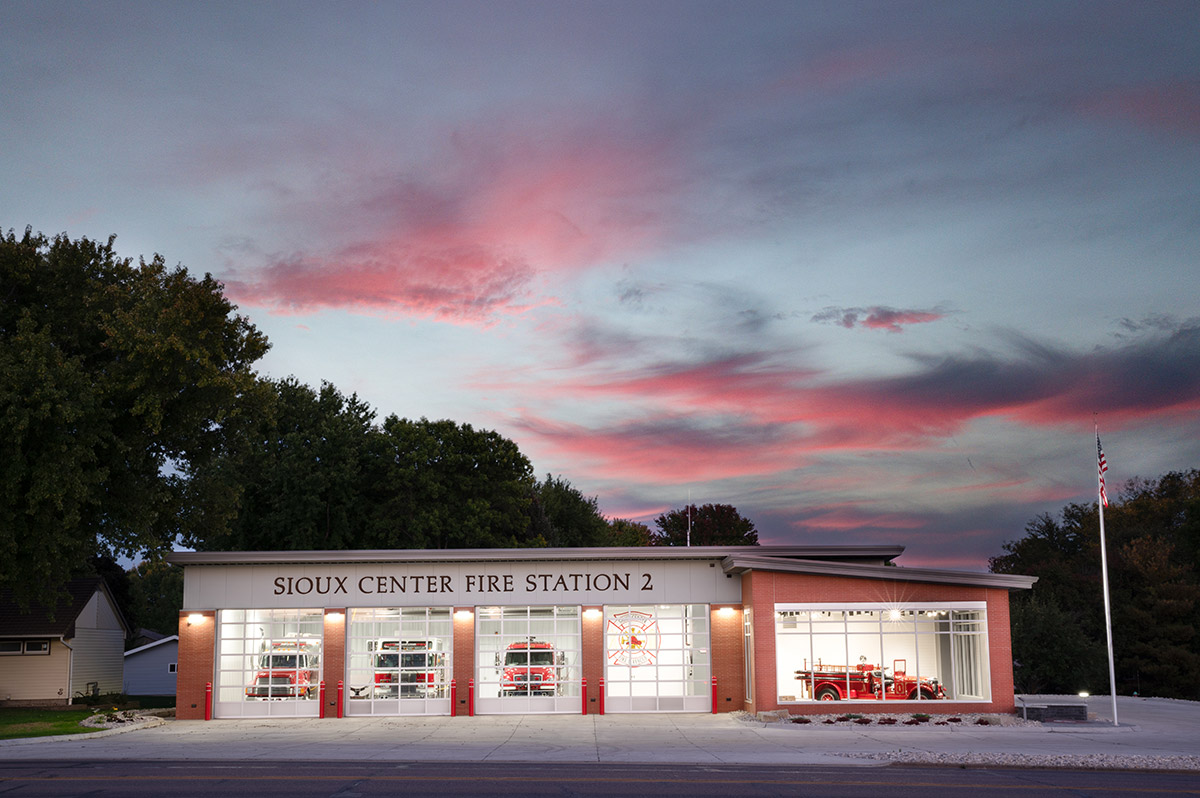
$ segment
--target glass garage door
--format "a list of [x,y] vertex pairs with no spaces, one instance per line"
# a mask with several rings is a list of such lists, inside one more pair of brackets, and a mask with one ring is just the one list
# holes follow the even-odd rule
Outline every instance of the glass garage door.
[[453,632],[450,608],[372,608],[351,610],[347,643],[346,711],[348,715],[450,715],[450,682],[453,672]]
[[581,616],[578,606],[546,607],[500,607],[478,608],[476,619],[476,712],[483,714],[510,713],[579,713],[582,708],[581,683]]
[[214,687],[214,717],[287,716],[315,716],[319,713],[318,688],[322,677],[323,609],[220,610],[217,617],[216,681]]
[[711,686],[710,625],[708,605],[633,605],[605,607],[606,712],[706,712],[712,709]]

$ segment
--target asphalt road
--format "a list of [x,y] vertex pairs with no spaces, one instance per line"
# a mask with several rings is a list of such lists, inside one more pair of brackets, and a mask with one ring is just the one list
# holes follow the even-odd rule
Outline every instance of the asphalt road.
[[176,798],[212,795],[302,798],[367,798],[374,796],[528,796],[672,798],[757,798],[761,796],[796,796],[925,798],[1012,796],[1035,798],[1046,796],[1200,796],[1200,773],[890,767],[865,770],[815,767],[667,765],[546,765],[519,763],[326,763],[211,761],[206,762],[122,761],[8,761],[0,762],[0,795],[71,797],[75,796],[170,796]]

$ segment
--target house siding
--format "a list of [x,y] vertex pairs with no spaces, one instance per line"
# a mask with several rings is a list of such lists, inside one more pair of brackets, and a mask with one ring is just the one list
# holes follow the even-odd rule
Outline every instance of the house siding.
[[124,685],[123,692],[128,695],[176,695],[177,673],[171,672],[169,666],[178,662],[178,641],[173,640],[124,657]]
[[119,693],[123,688],[123,634],[121,630],[89,629],[80,628],[71,643],[75,653],[71,679],[71,696],[86,692],[88,683],[97,682],[99,693]]
[[41,702],[68,703],[70,698],[67,688],[72,651],[59,640],[50,640],[50,655],[13,655],[0,657],[0,699],[13,702]]

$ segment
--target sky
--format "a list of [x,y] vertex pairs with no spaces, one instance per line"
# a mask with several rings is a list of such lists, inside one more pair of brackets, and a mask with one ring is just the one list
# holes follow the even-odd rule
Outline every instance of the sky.
[[904,544],[903,565],[981,570],[1038,515],[1097,498],[1095,425],[1104,441],[1110,497],[1127,481],[1200,465],[1200,2],[669,2],[72,2],[0,0],[0,229],[115,240],[118,252],[214,274],[238,307],[273,343],[259,373],[353,392],[384,416],[448,418],[514,439],[540,476],[561,474],[611,516],[645,521],[690,502],[731,504],[756,523],[762,544]]

